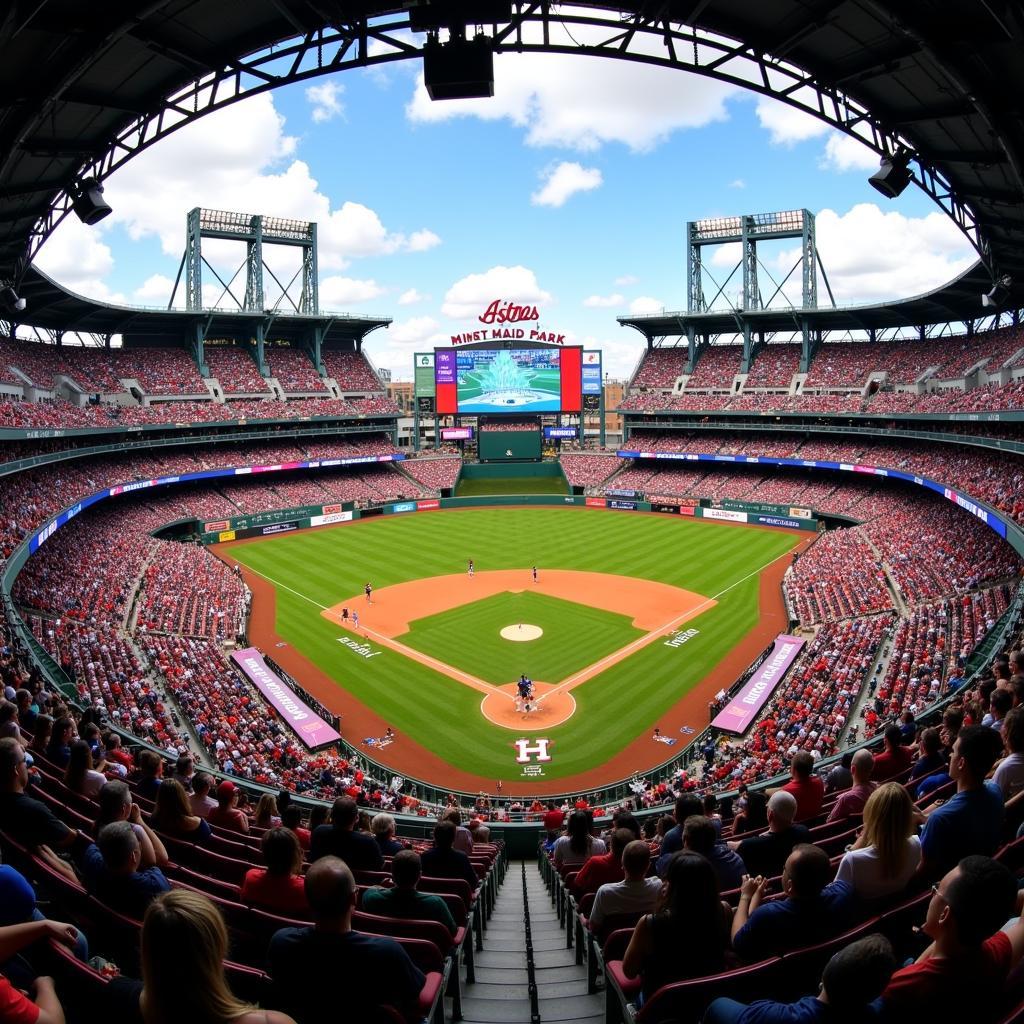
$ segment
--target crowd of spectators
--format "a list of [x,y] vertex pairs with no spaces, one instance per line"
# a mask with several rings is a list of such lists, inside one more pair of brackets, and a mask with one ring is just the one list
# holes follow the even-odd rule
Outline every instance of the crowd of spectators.
[[327,387],[322,378],[313,365],[308,353],[298,349],[289,348],[267,347],[265,351],[270,376],[276,379],[285,393],[323,393],[327,391]]
[[802,349],[800,344],[784,343],[769,344],[761,348],[754,359],[744,383],[744,389],[756,388],[779,389],[788,390],[797,371],[798,373]]
[[233,346],[207,345],[204,349],[204,356],[211,376],[217,380],[224,394],[262,394],[270,392],[270,387],[265,378],[260,374],[253,356],[245,348]]
[[438,458],[420,457],[422,458],[404,460],[401,464],[402,470],[421,484],[432,491],[439,492],[443,489],[450,489],[454,488],[462,467],[462,458]]
[[681,375],[685,375],[688,356],[688,347],[648,348],[631,381],[631,387],[641,389],[671,389]]
[[322,357],[328,377],[334,379],[341,393],[383,393],[385,389],[382,382],[361,352],[348,352],[326,350],[322,351]]
[[498,421],[483,421],[479,423],[478,432],[536,432],[540,429],[537,420],[517,420],[509,419]]
[[620,467],[620,460],[611,454],[584,454],[562,453],[559,460],[567,480],[571,486],[592,487],[600,484]]
[[742,347],[738,345],[709,345],[698,351],[696,365],[685,386],[685,391],[704,390],[732,392],[734,380],[740,369],[742,358]]

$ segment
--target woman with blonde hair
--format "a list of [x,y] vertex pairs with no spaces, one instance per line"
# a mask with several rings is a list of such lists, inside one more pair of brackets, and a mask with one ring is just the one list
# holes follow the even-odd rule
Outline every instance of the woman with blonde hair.
[[295,1024],[292,1018],[280,1012],[262,1010],[236,999],[228,985],[222,966],[228,952],[228,936],[223,918],[213,903],[203,894],[189,890],[174,889],[157,897],[146,911],[141,934],[142,991],[139,998],[143,1024],[179,1024],[182,1020],[195,1024]]
[[271,793],[265,793],[260,798],[257,804],[252,821],[252,825],[258,828],[268,829],[281,826],[281,817],[279,816],[276,798]]
[[891,782],[881,786],[872,793],[864,807],[863,826],[856,842],[841,860],[835,880],[850,883],[860,899],[875,900],[903,891],[921,863],[922,855],[920,841],[915,831],[915,815],[912,800],[902,785]]

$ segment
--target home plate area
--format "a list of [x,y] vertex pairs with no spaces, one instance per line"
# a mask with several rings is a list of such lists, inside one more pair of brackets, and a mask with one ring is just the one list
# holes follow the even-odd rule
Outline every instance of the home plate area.
[[543,634],[543,629],[535,625],[525,624],[508,625],[500,630],[500,636],[504,639],[516,642],[525,642],[539,639]]

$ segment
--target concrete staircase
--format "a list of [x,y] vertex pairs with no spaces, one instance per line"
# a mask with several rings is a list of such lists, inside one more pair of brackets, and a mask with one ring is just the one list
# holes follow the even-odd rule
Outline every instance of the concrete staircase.
[[562,927],[535,862],[511,863],[487,926],[483,950],[476,954],[476,983],[463,988],[463,1016],[467,1024],[534,1024],[541,1022],[571,1021],[598,1024],[604,1020],[604,993],[587,994],[586,966],[576,966],[574,950],[566,947],[566,932]]

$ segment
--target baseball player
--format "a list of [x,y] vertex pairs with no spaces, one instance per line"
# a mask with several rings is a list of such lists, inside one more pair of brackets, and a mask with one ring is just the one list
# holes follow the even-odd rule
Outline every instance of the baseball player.
[[474,562],[473,559],[469,559],[468,564],[468,577],[473,579],[475,572]]
[[372,588],[371,583],[367,582],[364,588],[366,599],[368,603],[372,603]]
[[357,611],[353,610],[352,615],[352,619],[353,629],[358,632],[359,630],[359,617]]
[[538,582],[538,570],[536,564],[532,568],[532,577],[535,584]]

